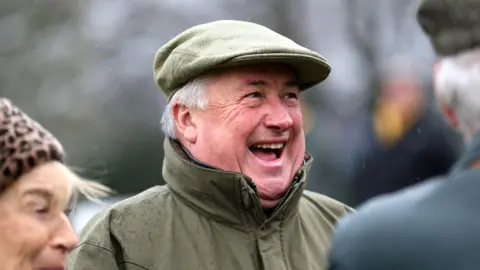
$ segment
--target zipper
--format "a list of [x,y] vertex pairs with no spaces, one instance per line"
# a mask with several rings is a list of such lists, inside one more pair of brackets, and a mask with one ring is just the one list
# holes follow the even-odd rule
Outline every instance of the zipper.
[[263,217],[263,218],[260,224],[260,229],[261,229],[265,228],[268,223],[276,216],[277,216],[278,212],[287,202],[291,197],[292,194],[294,190],[296,190],[299,185],[301,176],[301,174],[300,174],[296,176],[295,176],[294,180],[290,187],[285,194],[281,200],[274,209],[269,217],[267,219],[263,211],[260,206],[260,202],[257,195],[256,197],[254,192],[254,196],[255,198],[258,203],[258,209],[259,207]]
[[270,216],[267,220],[266,222],[267,222],[274,217],[275,217],[280,208],[282,208],[286,202],[290,197],[290,196],[294,190],[298,187],[300,178],[299,176],[295,176],[294,181],[290,187],[287,191],[285,195],[281,200],[277,206],[275,207]]
[[247,181],[243,178],[244,182],[243,183],[245,188],[248,189],[248,193],[253,201],[255,209],[255,213],[254,214],[255,218],[260,225],[260,228],[263,228],[270,220],[276,216],[278,212],[290,198],[292,193],[298,186],[302,177],[305,172],[304,170],[305,166],[310,162],[308,161],[304,161],[303,165],[299,172],[295,176],[292,183],[286,193],[281,200],[274,209],[271,214],[267,219],[261,205],[256,189],[256,184],[252,181]]

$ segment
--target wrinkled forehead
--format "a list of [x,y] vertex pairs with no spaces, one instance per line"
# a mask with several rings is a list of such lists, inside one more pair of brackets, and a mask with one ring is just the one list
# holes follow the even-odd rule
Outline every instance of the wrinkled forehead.
[[16,189],[16,193],[22,196],[29,194],[39,195],[43,197],[47,197],[63,205],[67,205],[72,198],[73,188],[72,183],[69,179],[68,173],[66,173],[66,168],[62,168],[63,164],[51,162],[36,167],[28,173],[21,176],[10,188]]
[[298,76],[296,70],[289,66],[281,64],[267,64],[250,65],[240,66],[213,71],[212,75],[219,78],[240,79],[262,79],[266,80],[291,81],[296,81]]

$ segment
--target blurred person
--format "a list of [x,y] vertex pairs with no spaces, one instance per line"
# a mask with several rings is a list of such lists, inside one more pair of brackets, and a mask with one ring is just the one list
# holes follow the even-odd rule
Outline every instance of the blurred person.
[[429,178],[445,174],[459,157],[462,149],[461,140],[434,109],[433,106],[429,106],[428,97],[417,74],[411,73],[416,69],[408,59],[394,58],[381,76],[380,94],[370,120],[367,125],[365,138],[370,138],[358,157],[352,178],[352,194],[353,200],[350,205],[356,206],[375,196],[396,191],[423,181]]
[[447,175],[434,178],[410,188],[388,195],[384,195],[369,201],[360,207],[357,212],[340,221],[334,236],[329,261],[329,269],[342,270],[375,270],[380,269],[417,270],[442,270],[451,269],[462,270],[479,269],[480,263],[478,253],[480,242],[478,231],[480,227],[479,207],[480,202],[480,37],[477,26],[480,20],[480,0],[424,0],[417,11],[417,18],[423,30],[427,33],[438,56],[434,69],[435,92],[437,101],[449,123],[463,134],[468,147]]
[[164,142],[165,156],[163,166],[163,175],[167,185],[154,187],[138,195],[115,204],[94,217],[82,231],[80,244],[69,256],[69,270],[159,269],[325,269],[327,251],[330,245],[330,236],[337,220],[352,209],[326,196],[304,190],[312,158],[305,150],[305,141],[299,96],[302,92],[326,79],[331,69],[327,61],[320,55],[261,25],[242,21],[222,20],[195,26],[181,33],[158,50],[154,62],[154,78],[169,101],[162,118],[163,129],[167,137]]
[[[320,162],[317,160],[310,173],[309,189],[321,191],[353,206],[357,205],[363,199],[384,190],[389,191],[398,189],[393,184],[404,187],[407,178],[417,182],[417,177],[409,177],[418,173],[419,181],[437,173],[442,158],[434,158],[431,169],[426,166],[425,157],[410,155],[410,159],[397,160],[401,166],[395,166],[391,159],[393,155],[406,156],[401,153],[421,148],[420,153],[448,152],[448,150],[433,150],[434,147],[422,146],[428,133],[442,135],[443,130],[452,137],[446,123],[440,123],[441,128],[434,125],[442,121],[439,110],[423,109],[419,123],[430,122],[422,120],[425,114],[434,115],[433,125],[427,125],[419,130],[416,125],[406,131],[390,147],[384,147],[379,142],[373,128],[372,105],[376,100],[380,78],[383,77],[383,85],[393,84],[385,79],[397,81],[396,77],[415,75],[408,81],[413,86],[421,82],[421,88],[431,89],[431,66],[425,63],[433,62],[435,56],[426,37],[418,26],[415,19],[415,3],[419,0],[369,0],[365,1],[349,0],[305,0],[300,4],[296,1],[294,11],[297,21],[296,36],[301,36],[302,40],[325,55],[334,68],[327,81],[322,84],[322,103],[314,106],[317,118],[323,124],[315,126],[307,138],[309,149],[315,156],[322,155],[330,157]],[[377,159],[385,163],[385,170],[380,166],[373,166]],[[430,91],[426,91],[428,107],[432,104]],[[355,195],[353,184],[357,182],[361,190]],[[398,56],[407,65],[399,66]],[[461,146],[461,139],[457,134],[455,141]],[[318,98],[308,98],[315,103]],[[361,185],[370,181],[373,185]],[[420,162],[425,168],[419,170]],[[410,148],[406,149],[405,144],[411,144]],[[439,145],[434,143],[427,143],[432,146]],[[373,191],[367,188],[374,185]],[[366,167],[363,171],[363,162]],[[359,177],[363,175],[372,177]]]
[[5,98],[0,98],[0,232],[0,270],[32,270],[65,269],[65,262],[67,254],[77,243],[77,237],[69,222],[67,216],[76,198],[75,193],[79,192],[94,200],[109,193],[109,189],[100,184],[82,179],[64,165],[64,151],[62,146],[54,136]]

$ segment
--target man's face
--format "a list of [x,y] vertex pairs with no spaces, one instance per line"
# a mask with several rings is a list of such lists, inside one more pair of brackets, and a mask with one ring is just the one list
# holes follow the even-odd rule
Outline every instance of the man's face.
[[299,90],[293,73],[288,69],[278,66],[239,67],[225,71],[216,76],[208,83],[207,92],[209,102],[206,110],[190,110],[189,124],[194,127],[189,129],[189,139],[185,146],[189,149],[194,157],[205,163],[226,171],[239,172],[248,176],[256,183],[261,203],[264,208],[272,208],[276,206],[289,187],[294,176],[301,166],[304,159],[305,149],[305,141],[302,124],[302,117],[299,99]]

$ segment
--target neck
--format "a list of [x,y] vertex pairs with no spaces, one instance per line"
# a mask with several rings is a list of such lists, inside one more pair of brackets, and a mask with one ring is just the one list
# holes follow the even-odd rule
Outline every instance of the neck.
[[163,166],[163,175],[166,182],[175,197],[182,201],[194,210],[211,219],[232,224],[241,228],[256,228],[263,224],[276,220],[288,219],[297,213],[298,207],[306,182],[306,176],[312,160],[311,156],[306,153],[306,161],[296,174],[288,192],[277,207],[270,211],[262,209],[258,196],[255,185],[251,179],[245,175],[238,173],[223,171],[197,161],[176,140],[166,139],[164,143],[165,155]]

